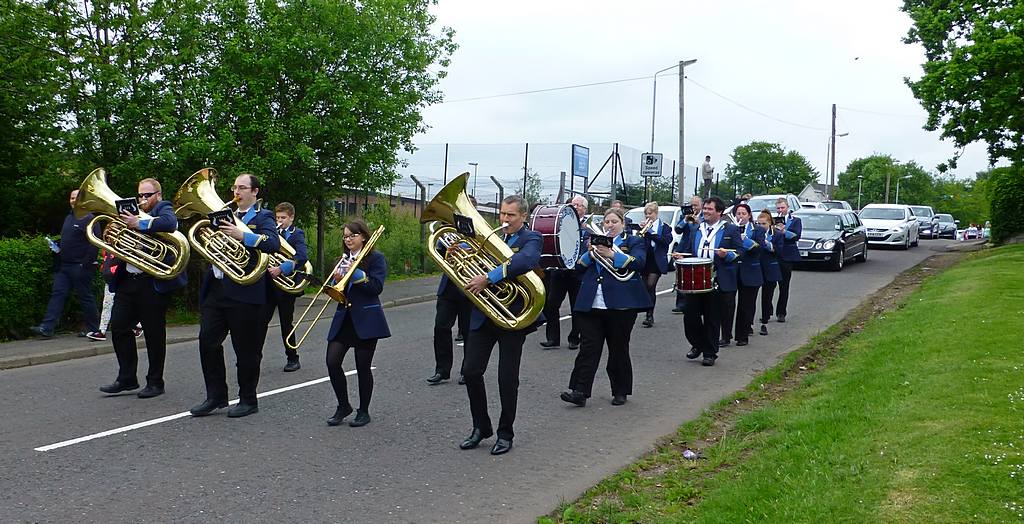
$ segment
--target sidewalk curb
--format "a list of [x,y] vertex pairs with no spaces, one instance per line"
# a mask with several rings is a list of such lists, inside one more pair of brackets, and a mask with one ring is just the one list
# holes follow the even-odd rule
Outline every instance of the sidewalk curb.
[[[113,348],[111,344],[107,344],[95,342],[93,346],[68,349],[47,353],[12,357],[0,358],[0,370],[4,370],[89,357],[113,353]],[[436,294],[430,294],[399,298],[381,303],[383,308],[389,308],[432,301],[436,299]],[[198,335],[186,337],[167,337],[166,346],[179,343],[197,340]],[[144,338],[138,345],[138,349],[145,349]],[[279,326],[280,322],[270,323],[269,327]]]

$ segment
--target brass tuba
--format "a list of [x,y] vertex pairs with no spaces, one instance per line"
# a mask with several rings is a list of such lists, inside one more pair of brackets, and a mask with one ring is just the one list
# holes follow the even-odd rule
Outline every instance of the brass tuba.
[[[522,329],[533,323],[542,311],[545,299],[545,289],[540,278],[532,271],[518,276],[513,280],[506,280],[489,286],[479,294],[465,292],[464,288],[474,276],[486,274],[512,257],[514,251],[494,233],[501,228],[493,229],[476,210],[465,191],[469,172],[460,175],[446,185],[428,204],[421,215],[421,222],[430,222],[430,233],[426,247],[429,254],[446,274],[482,312],[500,328],[508,330]],[[455,215],[467,217],[473,222],[474,236],[464,235],[455,228]],[[444,256],[438,253],[436,247],[439,241],[446,249]]]
[[[343,257],[331,271],[330,276],[310,302],[297,321],[289,334],[285,338],[285,344],[291,349],[297,349],[311,332],[316,324],[322,317],[327,308],[332,303],[328,298],[302,336],[296,342],[294,346],[289,342],[295,334],[301,324],[321,294],[325,294],[335,301],[341,304],[347,304],[348,302],[345,292],[354,270],[359,266],[366,254],[371,252],[375,244],[380,238],[385,230],[385,226],[381,225],[375,230],[364,244],[358,256],[353,259]],[[335,281],[333,275],[340,267],[347,265],[348,269],[342,277]]]
[[[203,217],[190,227],[186,236],[190,244],[197,252],[234,282],[240,285],[250,285],[260,279],[266,271],[270,257],[267,253],[252,249],[256,254],[255,264],[249,249],[239,241],[212,227],[206,216],[211,212],[228,208],[230,204],[225,204],[217,194],[213,181],[216,176],[216,169],[204,168],[191,175],[178,190],[173,203],[175,214],[181,219],[187,219],[198,215]],[[238,218],[233,216],[237,227],[244,229],[249,229]]]
[[[312,273],[312,265],[308,260],[302,268],[296,267],[290,276],[282,274],[272,279],[273,284],[284,292],[295,294],[301,294],[306,286],[306,275]],[[296,253],[295,249],[289,244],[283,236],[279,236],[280,246],[278,251],[270,255],[268,267],[279,267],[283,262],[294,259]]]
[[[176,278],[186,267],[189,256],[189,245],[183,234],[177,231],[148,234],[132,229],[120,219],[116,203],[120,198],[106,184],[104,168],[97,168],[88,175],[80,186],[74,209],[75,216],[80,218],[92,212],[95,216],[86,227],[85,233],[90,243],[137,267],[157,279],[166,280]],[[138,216],[142,219],[152,218],[147,214],[141,211]],[[98,228],[102,234],[98,238],[93,231]]]
[[[614,268],[614,261],[603,256],[598,253],[591,244],[590,249],[590,253],[593,260],[600,265],[614,278],[619,281],[625,282],[631,280],[637,273],[633,270],[628,270],[624,268]],[[588,224],[588,227],[593,234],[605,236],[605,231],[598,228],[592,224]],[[621,249],[612,242],[612,251],[616,253],[622,253]]]

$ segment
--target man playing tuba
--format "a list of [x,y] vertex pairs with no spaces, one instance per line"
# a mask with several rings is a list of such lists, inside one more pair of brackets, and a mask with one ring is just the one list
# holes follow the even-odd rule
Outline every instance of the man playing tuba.
[[[149,363],[149,370],[146,376],[147,385],[138,394],[138,398],[152,398],[164,393],[163,371],[166,352],[166,314],[170,293],[185,286],[187,282],[186,272],[182,272],[172,279],[158,279],[124,260],[118,259],[113,273],[114,277],[109,286],[114,298],[109,329],[119,368],[117,378],[113,383],[100,387],[101,392],[113,394],[138,388],[137,371],[138,357],[134,328],[140,321],[144,331]],[[146,219],[122,209],[118,217],[130,228],[146,235],[176,232],[178,222],[170,202],[162,199],[161,185],[156,179],[146,178],[138,183],[138,208],[149,215]]]

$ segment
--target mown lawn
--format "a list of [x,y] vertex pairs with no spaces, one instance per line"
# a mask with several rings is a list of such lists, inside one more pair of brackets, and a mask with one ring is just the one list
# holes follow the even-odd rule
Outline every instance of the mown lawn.
[[[899,307],[865,321],[826,358],[816,361],[822,368],[806,371],[794,356],[754,381],[752,385],[685,426],[656,451],[588,491],[580,500],[564,506],[541,522],[1024,522],[1024,245],[999,248],[972,257],[924,283]],[[683,449],[695,449],[704,457],[693,461],[682,458]],[[795,371],[800,378],[782,389],[776,386]]]

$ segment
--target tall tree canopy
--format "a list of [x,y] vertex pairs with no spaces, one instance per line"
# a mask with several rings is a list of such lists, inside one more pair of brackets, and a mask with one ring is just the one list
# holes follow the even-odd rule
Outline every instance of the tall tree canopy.
[[[905,39],[905,43],[920,43],[924,48],[927,60],[923,65],[924,74],[919,81],[906,81],[929,115],[924,129],[942,131],[942,137],[951,139],[961,151],[968,144],[980,140],[987,142],[990,163],[1005,158],[1018,163],[1024,160],[1024,64],[1024,3],[1017,0],[977,0],[969,2],[962,0],[904,0],[903,10],[912,18],[914,24]],[[956,157],[946,165],[939,165],[940,172],[956,165]]]
[[819,174],[802,155],[795,151],[786,151],[780,144],[757,141],[736,147],[732,154],[732,161],[725,167],[725,178],[721,183],[720,193],[726,193],[734,188],[736,193],[740,194],[748,192],[755,194],[774,193],[779,192],[798,193],[809,183],[815,182]]

